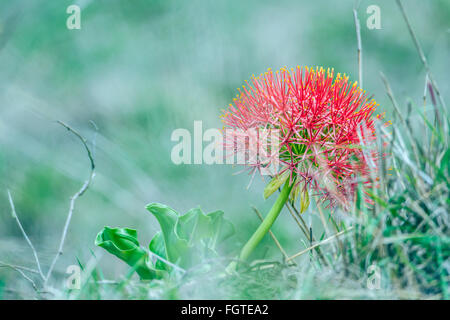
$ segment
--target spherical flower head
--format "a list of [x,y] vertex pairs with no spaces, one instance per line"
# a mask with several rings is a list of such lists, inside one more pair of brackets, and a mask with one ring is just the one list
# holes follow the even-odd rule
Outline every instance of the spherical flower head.
[[[373,99],[369,99],[364,91],[354,83],[350,82],[347,76],[339,73],[335,76],[333,70],[320,68],[298,67],[290,70],[284,68],[274,73],[271,69],[257,77],[253,76],[250,84],[243,86],[233,103],[224,111],[222,116],[225,128],[246,132],[256,129],[266,133],[275,130],[279,133],[279,143],[276,150],[276,157],[266,157],[267,162],[253,162],[247,165],[254,171],[268,166],[276,159],[279,163],[279,169],[275,176],[288,175],[290,180],[304,190],[313,189],[324,200],[329,200],[331,205],[338,203],[345,205],[352,199],[355,187],[360,183],[369,184],[368,174],[371,167],[376,168],[377,153],[363,150],[376,138],[373,114],[377,105]],[[236,143],[225,143],[225,147],[236,153],[248,152],[248,150],[236,149]],[[251,143],[246,146],[250,148],[256,145]],[[224,140],[229,142],[229,136]]]

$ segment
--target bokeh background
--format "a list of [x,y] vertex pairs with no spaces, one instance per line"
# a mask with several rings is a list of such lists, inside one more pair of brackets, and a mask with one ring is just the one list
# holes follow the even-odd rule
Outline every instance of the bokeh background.
[[[246,174],[234,175],[240,169],[224,165],[174,165],[169,155],[174,144],[169,138],[175,128],[193,129],[193,120],[203,120],[203,128],[220,128],[220,110],[228,105],[246,79],[269,68],[292,67],[299,65],[331,67],[357,81],[357,44],[352,10],[355,1],[249,0],[245,1],[171,0],[133,0],[37,1],[0,1],[0,261],[33,266],[32,254],[10,214],[7,191],[11,191],[19,216],[46,269],[55,253],[69,206],[69,200],[89,175],[89,163],[81,143],[54,121],[62,120],[83,134],[95,147],[96,177],[89,191],[78,200],[63,255],[55,269],[61,275],[69,265],[88,260],[92,253],[99,253],[94,244],[95,235],[104,226],[125,226],[138,229],[140,241],[146,245],[159,227],[144,206],[151,202],[165,203],[182,213],[198,205],[206,212],[221,209],[236,226],[235,246],[246,240],[257,227],[258,219],[251,209],[252,204],[264,213],[271,206],[273,199],[263,200],[264,181],[257,177],[248,189],[249,178]],[[359,5],[363,51],[364,87],[380,103],[379,112],[393,113],[379,74],[381,70],[387,77],[403,109],[407,99],[420,106],[424,89],[425,72],[395,1],[364,1]],[[450,90],[450,2],[445,0],[405,0],[404,4],[444,97],[448,102]],[[303,248],[302,237],[286,212],[277,222],[274,230],[287,250],[293,253]],[[109,279],[120,276],[127,267],[113,257],[103,255],[102,268]],[[81,30],[68,30],[66,9],[71,3],[81,6]],[[381,30],[368,30],[366,8],[374,3],[381,8]],[[0,284],[26,289],[13,271],[0,268]],[[279,257],[269,237],[263,246],[267,248],[266,257]],[[317,218],[313,206],[304,216],[312,224]],[[91,120],[97,125],[99,131],[94,131]]]

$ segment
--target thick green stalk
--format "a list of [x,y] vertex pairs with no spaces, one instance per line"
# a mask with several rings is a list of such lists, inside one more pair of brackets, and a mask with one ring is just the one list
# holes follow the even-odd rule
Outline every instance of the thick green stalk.
[[267,233],[272,226],[282,209],[288,199],[290,193],[293,186],[289,184],[289,180],[288,178],[276,201],[267,215],[261,224],[252,236],[245,245],[241,251],[239,258],[240,260],[245,261]]

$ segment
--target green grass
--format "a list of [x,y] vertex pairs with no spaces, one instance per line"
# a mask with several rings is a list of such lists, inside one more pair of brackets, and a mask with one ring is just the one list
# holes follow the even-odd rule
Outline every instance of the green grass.
[[[249,191],[245,189],[249,177],[232,175],[234,169],[227,167],[174,166],[170,161],[170,134],[174,128],[191,128],[193,120],[203,119],[208,127],[219,126],[219,109],[230,101],[244,80],[271,67],[303,65],[323,65],[357,78],[355,34],[350,1],[337,8],[330,1],[320,6],[313,3],[284,0],[276,7],[270,1],[224,2],[214,5],[199,1],[137,1],[133,7],[123,0],[106,4],[92,0],[83,11],[83,29],[78,33],[65,30],[65,8],[71,1],[30,6],[26,12],[9,2],[0,4],[1,75],[0,80],[0,176],[0,299],[232,299],[410,299],[448,299],[450,278],[449,207],[449,110],[441,103],[436,91],[428,91],[423,104],[423,83],[427,70],[418,58],[400,13],[391,1],[380,1],[383,30],[365,30],[364,9],[370,2],[362,1],[359,12],[362,28],[364,72],[364,86],[376,99],[393,125],[379,129],[379,141],[373,147],[385,153],[379,171],[372,173],[378,187],[368,191],[375,200],[374,206],[367,204],[361,189],[351,210],[325,210],[313,203],[303,216],[284,209],[271,230],[289,256],[305,252],[288,262],[270,236],[266,236],[239,273],[227,275],[223,271],[261,222],[251,208],[255,205],[264,216],[274,199],[262,200],[263,183],[257,180]],[[154,201],[164,203],[182,212],[199,205],[207,212],[222,209],[236,227],[236,234],[221,251],[221,255],[188,269],[186,273],[173,272],[161,280],[142,281],[123,263],[94,246],[95,235],[106,225],[138,228],[141,243],[147,244],[159,228],[144,206]],[[20,218],[38,253],[43,269],[47,270],[56,252],[70,198],[87,178],[89,165],[80,143],[52,121],[60,119],[80,130],[92,146],[95,133],[88,121],[94,120],[99,128],[96,141],[97,176],[92,186],[78,202],[65,247],[48,287],[42,291],[42,281],[36,273],[33,255],[11,215],[6,190],[10,188]],[[448,55],[448,3],[442,1],[404,1],[441,89],[444,100],[449,100]],[[64,286],[66,266],[83,266],[82,290],[67,290]],[[380,289],[369,289],[366,282],[372,278],[374,265],[381,273]],[[387,95],[378,74],[382,69],[393,85]],[[320,243],[340,232],[340,236]],[[314,239],[309,239],[309,225]],[[38,286],[37,292],[29,280]]]

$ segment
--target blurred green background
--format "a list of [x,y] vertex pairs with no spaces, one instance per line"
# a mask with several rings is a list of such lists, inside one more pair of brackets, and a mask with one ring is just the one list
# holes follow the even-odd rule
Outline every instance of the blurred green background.
[[[61,273],[78,258],[88,261],[96,234],[104,225],[137,228],[142,243],[146,245],[158,228],[156,221],[144,208],[149,202],[162,202],[182,213],[198,205],[206,212],[221,209],[236,226],[235,245],[244,242],[256,228],[258,221],[250,206],[254,205],[265,213],[274,199],[264,201],[262,195],[264,182],[258,177],[248,190],[249,175],[232,175],[240,169],[224,165],[174,165],[169,155],[174,144],[169,138],[175,128],[193,129],[193,120],[203,120],[203,129],[220,128],[220,110],[228,105],[246,79],[269,68],[292,67],[299,65],[334,67],[336,71],[348,73],[353,81],[357,79],[356,37],[352,9],[355,1],[249,0],[245,1],[163,0],[3,1],[0,8],[0,261],[33,266],[32,254],[10,214],[7,189],[11,190],[18,214],[46,269],[55,253],[69,206],[69,199],[80,187],[89,174],[89,163],[81,143],[54,121],[60,119],[80,131],[91,143],[95,141],[96,177],[90,190],[78,200],[63,255],[55,269]],[[361,1],[359,9],[363,47],[364,87],[380,104],[379,111],[390,115],[392,110],[379,75],[380,70],[387,76],[401,106],[409,97],[419,107],[422,102],[425,72],[397,6],[392,0],[376,1]],[[449,102],[450,1],[405,0],[404,4],[445,99]],[[286,211],[273,228],[288,251],[293,253],[303,248],[302,237]],[[114,258],[104,255],[102,267],[109,278],[119,277],[127,267]],[[81,30],[68,30],[66,9],[71,3],[81,6]],[[374,3],[381,8],[381,30],[368,30],[366,8]],[[0,268],[0,285],[17,278],[13,272]],[[304,216],[313,223],[317,217],[312,207]],[[271,248],[265,257],[278,257],[279,253]],[[268,237],[263,247],[274,248]],[[90,120],[98,126],[98,134],[93,129]]]

